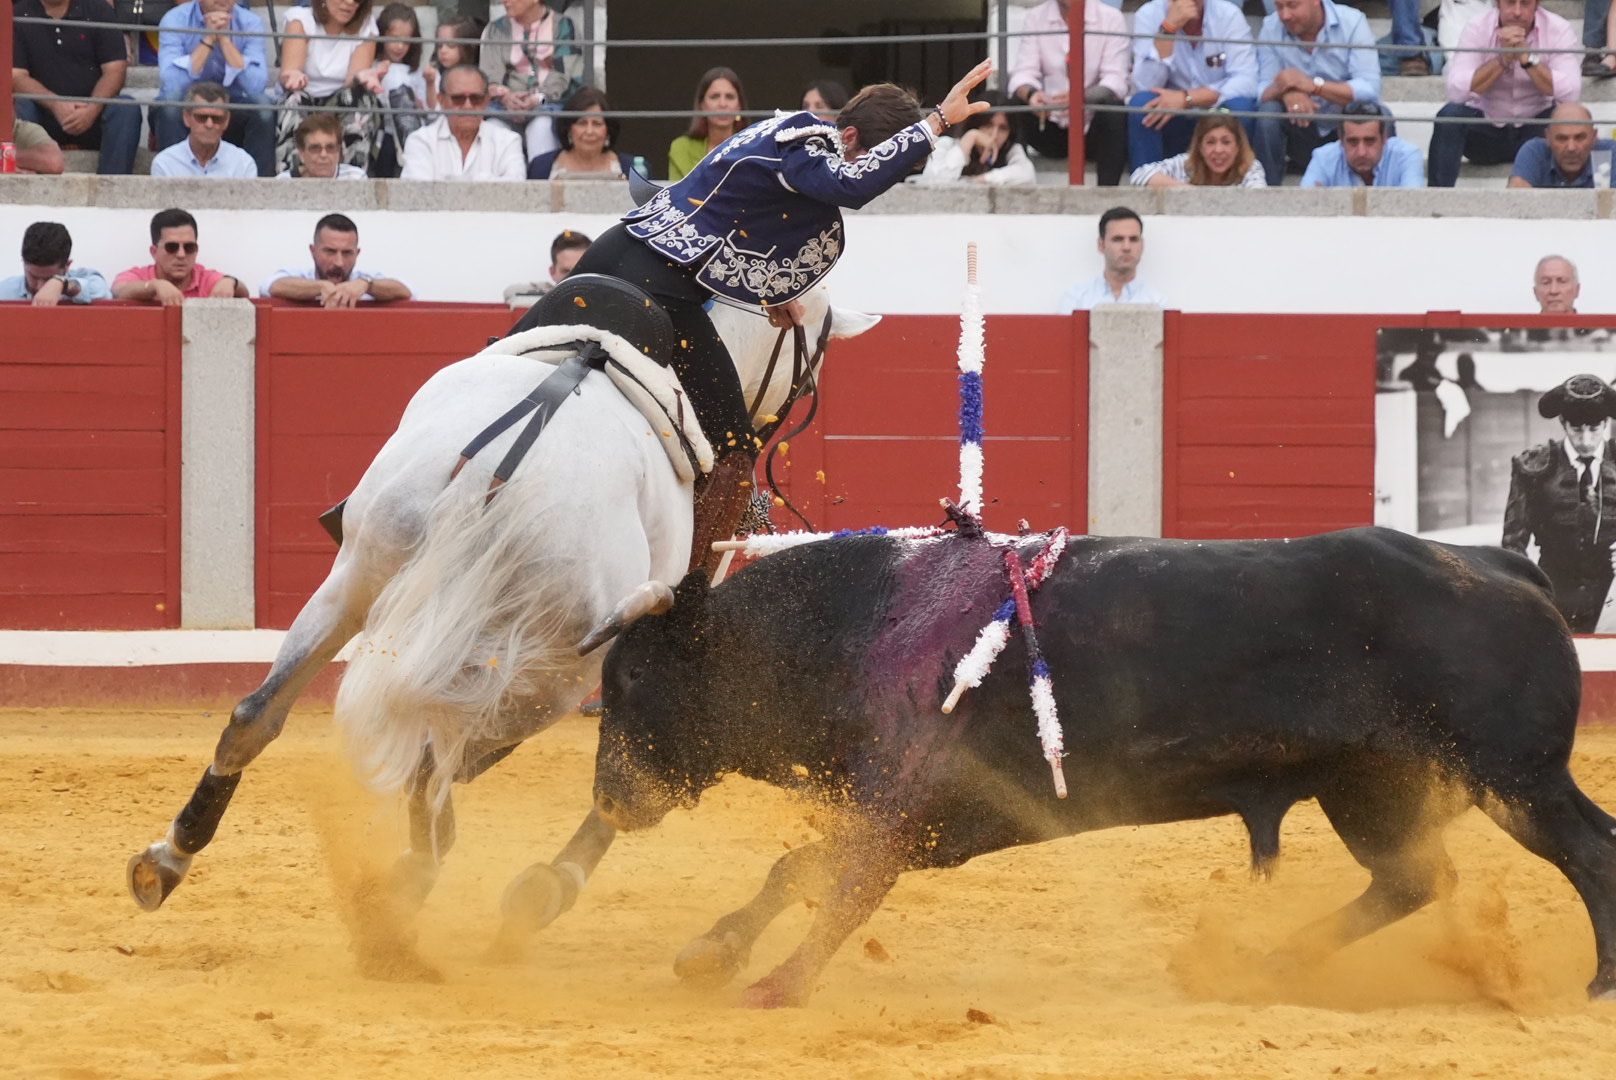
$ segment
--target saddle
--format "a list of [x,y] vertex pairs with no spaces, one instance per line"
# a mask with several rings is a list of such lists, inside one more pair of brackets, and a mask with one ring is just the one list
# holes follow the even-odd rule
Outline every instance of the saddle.
[[506,338],[542,326],[589,326],[617,336],[662,366],[667,366],[677,339],[672,321],[663,308],[646,292],[620,279],[598,274],[575,274],[557,284],[528,309],[507,334]]
[[[713,452],[698,423],[694,409],[668,362],[677,341],[671,318],[646,292],[624,281],[602,275],[582,274],[566,278],[529,309],[505,337],[492,339],[482,354],[511,355],[550,354],[536,358],[557,366],[536,389],[470,443],[450,477],[456,476],[467,460],[498,435],[531,413],[531,418],[495,472],[495,488],[504,483],[556,411],[591,369],[603,371],[647,420],[681,480],[690,482],[713,467]],[[320,515],[320,524],[340,547],[345,500]]]

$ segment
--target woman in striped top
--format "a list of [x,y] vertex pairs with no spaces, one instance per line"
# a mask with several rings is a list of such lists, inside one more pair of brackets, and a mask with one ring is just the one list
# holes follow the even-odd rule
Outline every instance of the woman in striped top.
[[1221,186],[1268,187],[1263,167],[1257,160],[1241,123],[1229,114],[1213,113],[1201,118],[1194,131],[1188,152],[1142,166],[1132,173],[1131,183],[1136,186]]

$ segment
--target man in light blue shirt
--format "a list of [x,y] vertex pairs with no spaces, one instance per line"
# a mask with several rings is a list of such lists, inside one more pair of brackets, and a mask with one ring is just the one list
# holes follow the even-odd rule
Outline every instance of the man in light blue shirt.
[[1416,188],[1426,186],[1423,155],[1417,147],[1388,133],[1390,125],[1381,106],[1371,102],[1354,102],[1341,109],[1340,138],[1315,149],[1301,182],[1301,187],[1359,187],[1363,186]]
[[222,140],[229,121],[229,114],[225,107],[229,99],[227,91],[217,83],[199,82],[188,87],[183,122],[189,133],[188,138],[161,151],[152,161],[151,175],[162,177],[204,177],[228,179],[249,179],[258,177],[257,164],[247,152]]
[[1104,273],[1091,281],[1075,285],[1062,296],[1058,309],[1061,314],[1089,310],[1102,305],[1124,303],[1166,306],[1163,298],[1136,276],[1144,248],[1141,217],[1129,208],[1119,206],[1106,211],[1099,220],[1099,237],[1097,248],[1104,261]]
[[184,100],[188,88],[198,81],[216,82],[227,89],[231,103],[265,105],[263,110],[233,110],[224,138],[251,153],[259,176],[273,176],[275,126],[266,91],[268,84],[265,45],[267,38],[237,35],[266,31],[264,20],[234,0],[190,0],[174,8],[161,19],[159,54],[160,91],[148,113],[159,151],[180,142],[185,136],[178,103]]
[[[1239,7],[1228,0],[1149,0],[1134,14],[1133,33],[1147,35],[1133,40],[1133,93],[1129,104],[1149,110],[1210,109],[1219,107],[1238,112],[1252,112],[1256,104],[1258,65],[1248,25]],[[1187,151],[1197,118],[1158,111],[1128,114],[1128,135],[1131,169]]]
[[[1315,149],[1336,137],[1336,125],[1330,117],[1352,102],[1379,102],[1381,78],[1375,40],[1362,13],[1327,0],[1276,0],[1275,13],[1265,18],[1258,39],[1282,43],[1258,47],[1261,102],[1252,143],[1271,185],[1280,186],[1288,159],[1304,170]],[[1349,49],[1328,47],[1345,44],[1361,46]]]
[[55,306],[65,299],[81,305],[111,298],[110,288],[102,275],[94,270],[85,268],[71,269],[71,237],[64,225],[53,222],[34,222],[24,231],[21,250],[24,274],[0,280],[0,301],[29,301],[35,306]]

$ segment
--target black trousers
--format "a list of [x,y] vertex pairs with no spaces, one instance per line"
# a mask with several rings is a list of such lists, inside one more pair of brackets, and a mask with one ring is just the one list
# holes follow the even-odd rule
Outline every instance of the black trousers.
[[712,296],[694,281],[699,267],[684,267],[660,255],[629,234],[621,222],[596,239],[578,263],[574,272],[603,274],[629,282],[645,290],[662,305],[671,318],[678,340],[671,363],[696,409],[702,429],[718,458],[732,448],[743,449],[755,457],[751,426],[740,380],[731,356],[702,305]]
[[[1127,161],[1127,113],[1106,111],[1094,113],[1085,137],[1085,156],[1096,167],[1098,186],[1117,186],[1121,182]],[[1043,156],[1056,160],[1065,160],[1069,155],[1068,129],[1048,122],[1040,129],[1035,114],[1028,113],[1021,116],[1023,141]],[[1114,93],[1102,87],[1094,87],[1086,95],[1086,103],[1123,104]]]

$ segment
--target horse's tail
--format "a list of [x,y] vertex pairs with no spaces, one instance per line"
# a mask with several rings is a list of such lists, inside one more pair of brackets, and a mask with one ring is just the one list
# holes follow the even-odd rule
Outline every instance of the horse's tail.
[[532,704],[553,675],[576,662],[571,646],[573,598],[563,586],[574,557],[548,548],[540,524],[545,516],[536,489],[543,479],[534,474],[513,479],[485,506],[486,489],[464,478],[449,485],[430,507],[422,540],[378,597],[350,661],[336,701],[336,716],[360,775],[380,790],[397,791],[409,781],[429,744],[437,764],[429,795],[440,806],[472,743],[498,741],[519,707]]

